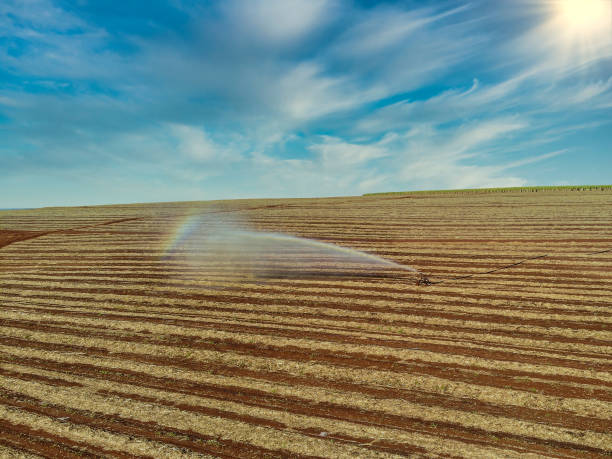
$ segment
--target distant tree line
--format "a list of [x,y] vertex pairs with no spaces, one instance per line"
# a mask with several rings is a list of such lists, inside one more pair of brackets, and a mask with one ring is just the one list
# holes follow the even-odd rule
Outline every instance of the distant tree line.
[[567,185],[565,186],[539,186],[517,187],[487,188],[464,189],[442,190],[399,191],[391,192],[366,193],[362,196],[400,195],[411,194],[451,193],[481,193],[528,192],[551,191],[603,191],[612,189],[612,185]]

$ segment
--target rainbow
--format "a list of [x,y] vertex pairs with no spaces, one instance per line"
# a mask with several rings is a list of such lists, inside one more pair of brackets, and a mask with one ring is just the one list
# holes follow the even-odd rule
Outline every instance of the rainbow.
[[301,254],[306,255],[321,255],[333,257],[339,262],[367,264],[371,266],[385,266],[418,273],[416,269],[369,253],[320,241],[280,233],[252,231],[240,228],[238,224],[232,224],[222,221],[210,221],[206,219],[207,215],[197,214],[191,214],[180,219],[168,238],[163,245],[163,257],[168,261],[179,249],[188,245],[190,253],[194,260],[200,256],[215,255],[223,257],[230,262],[250,257],[264,262],[270,256],[277,256],[286,257],[288,261]]
[[164,242],[162,243],[160,252],[161,252],[164,259],[172,255],[176,250],[176,249],[189,240],[202,230],[202,215],[194,214],[190,214],[184,216],[178,220],[174,226],[174,228]]

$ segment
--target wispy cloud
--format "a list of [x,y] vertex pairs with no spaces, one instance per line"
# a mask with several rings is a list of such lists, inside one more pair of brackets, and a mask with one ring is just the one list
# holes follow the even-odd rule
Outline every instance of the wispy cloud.
[[228,161],[238,158],[233,152],[225,147],[219,145],[211,139],[207,133],[202,129],[192,126],[176,124],[169,124],[169,128],[172,136],[177,143],[177,148],[178,152],[191,159],[204,162],[218,161]]
[[322,27],[331,20],[339,5],[333,0],[254,0],[247,2],[233,0],[222,3],[222,9],[227,16],[231,25],[247,34],[251,40],[259,40],[266,44],[274,47],[290,45],[306,36],[313,31]]
[[502,174],[508,167],[486,164],[487,146],[526,127],[526,123],[522,120],[511,118],[501,118],[456,127],[449,132],[441,129],[429,129],[412,132],[396,147],[403,149],[404,163],[400,170],[402,179],[415,184],[421,188],[470,187],[489,186],[494,182],[510,185],[520,184],[525,181],[513,176],[507,176]]
[[382,147],[376,144],[370,144],[364,145],[345,142],[340,139],[327,136],[323,136],[320,143],[316,143],[309,146],[309,149],[317,154],[323,168],[326,169],[348,169],[388,155],[389,153]]
[[570,104],[578,105],[598,99],[605,94],[607,95],[606,100],[611,102],[612,98],[612,93],[610,90],[612,87],[612,76],[606,80],[601,80],[591,83],[585,85],[576,89],[569,95],[568,100]]

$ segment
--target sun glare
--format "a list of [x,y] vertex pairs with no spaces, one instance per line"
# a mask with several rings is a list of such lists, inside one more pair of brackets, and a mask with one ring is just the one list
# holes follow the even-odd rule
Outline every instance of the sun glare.
[[548,63],[553,63],[556,68],[580,68],[586,71],[589,66],[601,59],[612,57],[612,0],[536,0],[538,4],[546,7],[548,11],[548,18],[530,37],[530,44],[536,48],[548,49]]
[[591,35],[608,34],[612,33],[611,22],[612,24],[612,0],[560,0],[556,2],[557,14],[557,18],[566,33],[574,35]]

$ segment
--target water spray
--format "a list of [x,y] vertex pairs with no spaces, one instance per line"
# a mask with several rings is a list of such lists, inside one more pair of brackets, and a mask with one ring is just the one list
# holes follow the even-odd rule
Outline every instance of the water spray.
[[373,269],[386,268],[408,272],[418,276],[417,285],[430,285],[431,283],[423,273],[411,267],[362,251],[316,240],[275,232],[254,231],[249,229],[242,223],[223,221],[200,215],[191,217],[178,227],[165,253],[165,259],[179,261],[193,267],[201,268],[206,273],[208,266],[228,276],[245,277],[285,277],[289,275],[303,277],[308,275],[325,276],[343,275],[370,276]]

